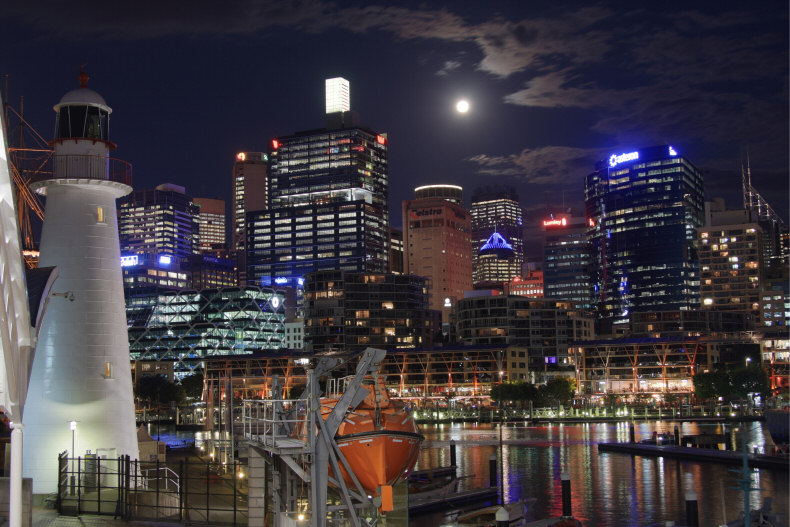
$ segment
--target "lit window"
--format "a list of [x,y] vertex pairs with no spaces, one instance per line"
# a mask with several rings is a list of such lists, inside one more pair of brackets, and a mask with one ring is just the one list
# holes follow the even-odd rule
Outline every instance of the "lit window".
[[102,224],[106,223],[106,220],[104,211],[103,207],[97,207],[97,222]]

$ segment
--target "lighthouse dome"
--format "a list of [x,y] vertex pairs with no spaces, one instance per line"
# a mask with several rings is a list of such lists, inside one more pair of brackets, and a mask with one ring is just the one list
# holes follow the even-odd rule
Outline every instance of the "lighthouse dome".
[[66,139],[84,139],[108,141],[109,115],[112,111],[107,105],[103,97],[94,91],[86,87],[88,76],[85,72],[81,72],[79,76],[80,86],[64,95],[54,109],[57,114],[55,140]]
[[57,112],[61,106],[68,105],[98,106],[109,113],[112,111],[107,104],[102,96],[96,92],[86,87],[79,87],[65,94],[54,108]]

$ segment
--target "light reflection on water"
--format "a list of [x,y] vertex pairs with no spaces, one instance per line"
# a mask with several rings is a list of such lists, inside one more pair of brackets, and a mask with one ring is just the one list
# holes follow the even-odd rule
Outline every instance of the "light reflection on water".
[[[536,499],[529,507],[528,519],[532,520],[562,515],[560,476],[564,470],[571,474],[572,508],[574,516],[586,526],[617,527],[625,525],[663,527],[668,520],[683,524],[685,517],[685,493],[694,489],[698,498],[701,525],[718,525],[735,519],[743,508],[743,492],[735,488],[739,475],[724,465],[609,453],[598,454],[597,444],[604,442],[627,442],[630,436],[629,422],[539,426],[507,425],[501,430],[505,495],[508,502],[526,498]],[[499,451],[500,431],[496,424],[423,425],[422,431],[426,438],[416,469],[449,465],[449,441],[455,440],[460,475],[471,476],[461,480],[461,488],[476,488],[489,485],[489,457]],[[730,448],[733,443],[740,449],[740,424],[660,422],[635,422],[636,439],[650,437],[653,432],[672,432],[677,425],[682,436],[705,433],[726,435]],[[759,508],[765,495],[772,497],[774,510],[788,514],[788,473],[762,470],[752,473],[752,487],[764,489],[751,495],[751,508]],[[756,447],[762,452],[770,451],[773,445],[761,423],[745,423],[750,450]],[[454,516],[437,513],[421,517],[418,523],[424,527],[448,522]]]

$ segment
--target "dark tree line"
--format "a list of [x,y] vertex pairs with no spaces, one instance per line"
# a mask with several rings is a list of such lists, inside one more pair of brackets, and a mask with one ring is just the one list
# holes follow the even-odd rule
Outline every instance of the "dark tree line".
[[533,406],[542,407],[554,406],[559,404],[566,405],[570,404],[573,399],[576,387],[575,379],[559,377],[549,381],[544,385],[536,385],[522,381],[508,382],[493,385],[491,389],[491,399],[497,402],[513,402],[522,407],[532,401]]
[[145,376],[138,379],[134,386],[134,395],[149,406],[166,405],[172,402],[181,403],[188,399],[198,399],[201,397],[203,388],[203,375],[198,373],[185,377],[179,385],[161,376]]
[[725,399],[744,399],[753,393],[764,395],[770,391],[770,385],[768,377],[764,369],[759,365],[749,365],[749,366],[732,369],[719,368],[709,372],[699,373],[693,376],[693,382],[696,396],[702,400],[715,399],[721,397]]

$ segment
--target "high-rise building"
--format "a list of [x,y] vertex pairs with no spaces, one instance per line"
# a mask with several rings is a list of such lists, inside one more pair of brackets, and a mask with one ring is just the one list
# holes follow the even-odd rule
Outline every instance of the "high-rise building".
[[225,247],[226,238],[225,205],[225,201],[221,199],[203,198],[194,198],[193,203],[199,207],[198,218],[199,230],[199,248],[200,252],[207,252],[221,250]]
[[[472,268],[471,219],[469,213],[460,206],[460,187],[452,185],[432,185],[415,189],[416,199],[403,202],[402,209],[404,240],[405,273],[428,277],[430,284],[430,307],[443,313],[443,323],[448,323],[450,313],[458,300],[464,297],[464,292],[472,289]],[[427,190],[429,197],[421,197]]]
[[343,118],[329,119],[353,112],[337,112],[328,116],[329,128],[302,132],[272,140],[269,158],[269,205],[267,210],[248,212],[247,217],[247,282],[263,285],[282,283],[295,287],[306,273],[326,269],[360,272],[386,272],[389,267],[389,238],[387,136],[356,125],[347,126]]
[[268,154],[261,152],[238,152],[233,166],[232,183],[232,214],[231,237],[231,253],[236,255],[238,270],[238,283],[242,285],[247,283],[246,270],[246,245],[247,241],[246,216],[248,212],[264,210],[268,205],[267,183],[268,159]]
[[167,257],[177,260],[199,253],[199,208],[181,186],[168,183],[157,186],[155,189],[137,191],[119,200],[119,228],[121,252],[125,255],[137,254],[154,258]]
[[[490,283],[504,283],[520,275],[524,257],[522,210],[515,190],[496,187],[483,187],[475,190],[472,196],[470,210],[473,247],[473,282],[476,287]],[[499,248],[506,246],[510,249],[506,253],[500,250],[495,251],[489,250],[495,246]],[[505,243],[497,243],[501,238]],[[496,234],[496,240],[491,239]]]
[[703,178],[701,172],[671,146],[665,145],[628,152],[612,154],[607,164],[599,163],[596,170],[586,178],[585,189],[588,235],[592,248],[594,301],[598,317],[617,330],[627,323],[630,311],[680,310],[697,309],[699,305],[699,284],[696,229],[703,224],[704,210]]
[[305,349],[312,351],[326,351],[334,349],[351,350],[362,350],[368,347],[385,348],[408,348],[428,346],[432,343],[433,333],[432,317],[428,307],[428,292],[425,278],[415,276],[386,273],[353,273],[336,270],[311,273],[305,277],[305,330],[304,337]]
[[404,255],[403,232],[402,230],[390,227],[390,267],[389,271],[396,274],[403,274],[404,270]]
[[711,212],[711,224],[698,228],[698,246],[700,277],[700,292],[702,309],[710,309],[748,312],[754,324],[758,323],[760,316],[760,295],[763,279],[764,260],[762,247],[763,235],[762,228],[758,225],[756,215],[746,210]]
[[568,301],[577,309],[591,310],[592,305],[591,258],[590,244],[587,238],[588,221],[583,217],[574,217],[570,215],[552,215],[541,222],[544,232],[543,255],[544,291],[545,297]]

